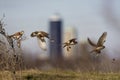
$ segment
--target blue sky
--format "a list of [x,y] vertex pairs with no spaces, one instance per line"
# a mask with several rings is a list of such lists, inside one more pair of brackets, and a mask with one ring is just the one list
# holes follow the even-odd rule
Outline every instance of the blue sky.
[[[4,12],[6,16],[4,20],[7,25],[5,27],[9,35],[17,31],[25,30],[27,36],[31,35],[29,34],[32,32],[36,30],[43,30],[47,32],[49,31],[49,20],[50,16],[57,12],[58,13],[60,14],[62,19],[63,19],[63,29],[65,29],[71,27],[75,27],[77,31],[79,41],[85,40],[88,36],[92,38],[97,40],[98,38],[102,33],[102,32],[107,31],[108,33],[107,41],[108,40],[105,45],[107,45],[109,49],[113,49],[113,47],[120,47],[120,45],[118,45],[118,39],[120,39],[116,36],[115,35],[117,34],[113,28],[109,26],[104,17],[102,13],[103,13],[102,11],[104,8],[103,3],[104,5],[104,1],[110,1],[108,0],[0,0],[0,16],[1,18]],[[34,53],[39,51],[42,52],[41,48],[40,50],[35,39],[31,39],[30,36],[28,40],[23,43],[25,48],[30,50]],[[112,6],[114,13],[120,22],[120,0],[114,0],[113,6]],[[111,54],[114,52],[111,50]],[[114,43],[113,40],[113,35],[114,37]],[[33,48],[34,46],[34,50]],[[109,2],[108,3],[109,5]]]

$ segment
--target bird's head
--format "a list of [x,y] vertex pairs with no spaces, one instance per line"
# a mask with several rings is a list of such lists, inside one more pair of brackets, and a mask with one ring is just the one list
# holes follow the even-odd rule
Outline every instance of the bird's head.
[[36,37],[37,36],[39,32],[37,31],[31,33],[31,37]]
[[20,33],[22,36],[24,33],[23,29]]
[[106,46],[103,46],[103,50],[105,47]]

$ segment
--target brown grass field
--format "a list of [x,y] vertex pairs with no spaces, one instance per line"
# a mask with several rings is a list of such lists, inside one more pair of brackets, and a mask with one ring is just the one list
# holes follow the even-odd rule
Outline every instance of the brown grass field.
[[[35,69],[37,70],[30,69],[32,70],[25,70],[21,72],[19,71],[16,72],[16,80],[120,80],[120,73],[102,73],[98,72],[100,73],[94,72],[78,72],[70,71],[56,70],[46,71],[42,71]],[[11,73],[7,71],[0,71],[0,80],[13,80],[13,78]]]

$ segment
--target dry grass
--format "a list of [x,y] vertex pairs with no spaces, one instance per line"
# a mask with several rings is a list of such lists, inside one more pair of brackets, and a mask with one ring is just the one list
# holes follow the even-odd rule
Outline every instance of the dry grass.
[[[104,73],[88,72],[84,73],[80,72],[67,71],[59,70],[55,71],[57,70],[46,71],[34,70],[26,70],[22,71],[22,76],[20,72],[21,71],[17,71],[16,76],[17,80],[120,80],[120,73]],[[13,80],[12,78],[12,74],[10,72],[6,71],[1,71],[0,74],[0,80]]]

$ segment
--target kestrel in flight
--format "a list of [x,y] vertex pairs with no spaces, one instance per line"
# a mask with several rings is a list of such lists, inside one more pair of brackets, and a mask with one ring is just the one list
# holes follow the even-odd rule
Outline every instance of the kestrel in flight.
[[31,33],[31,37],[35,37],[39,38],[42,42],[46,42],[44,38],[45,38],[45,37],[49,39],[49,34],[43,31],[36,31]]
[[47,48],[47,45],[45,39],[46,38],[50,39],[49,38],[49,34],[43,31],[36,31],[31,33],[31,37],[37,37],[38,43],[41,49],[45,50],[46,52]]
[[104,44],[106,40],[107,32],[104,32],[99,39],[97,43],[98,44],[93,43],[88,37],[88,40],[89,44],[95,48],[90,52],[92,53],[93,52],[97,52],[95,53],[100,54],[102,49],[106,48],[105,47],[103,44]]
[[19,31],[21,32],[17,32],[12,35],[11,35],[8,37],[14,40],[16,40],[17,44],[17,45],[20,49],[22,38],[22,37],[24,33],[24,31]]
[[14,39],[15,40],[19,40],[22,36],[24,33],[24,31],[19,31],[21,32],[17,32],[12,35],[8,36]]
[[68,52],[71,48],[71,45],[75,45],[79,42],[76,41],[76,38],[74,38],[69,40],[66,42],[62,44],[64,44],[63,48],[65,48],[66,46]]

